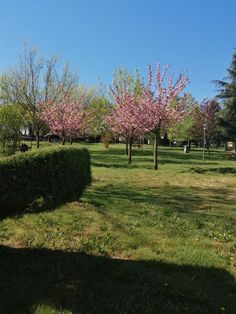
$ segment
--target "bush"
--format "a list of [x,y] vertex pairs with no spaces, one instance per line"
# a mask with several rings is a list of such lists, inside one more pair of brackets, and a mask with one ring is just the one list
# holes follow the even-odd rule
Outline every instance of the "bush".
[[29,209],[33,210],[41,208],[45,209],[69,201],[77,200],[82,194],[86,186],[91,183],[90,156],[87,149],[69,148],[43,149],[38,151],[21,154],[19,153],[14,156],[0,159],[0,208],[1,212],[18,211],[25,209]]

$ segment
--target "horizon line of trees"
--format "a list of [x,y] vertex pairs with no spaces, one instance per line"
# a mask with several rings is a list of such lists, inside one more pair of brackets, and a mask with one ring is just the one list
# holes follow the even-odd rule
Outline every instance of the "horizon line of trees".
[[138,71],[134,75],[125,69],[116,70],[109,91],[101,82],[99,88],[88,88],[79,86],[77,74],[73,72],[67,63],[62,68],[55,57],[47,59],[40,57],[35,49],[29,49],[25,48],[16,66],[8,69],[0,75],[0,151],[7,156],[15,152],[20,141],[22,128],[27,128],[31,135],[35,137],[38,148],[40,136],[52,132],[61,135],[63,145],[67,136],[71,138],[78,135],[87,135],[103,137],[123,137],[127,145],[128,159],[131,163],[132,146],[140,137],[148,136],[154,141],[154,169],[158,168],[157,157],[158,139],[165,134],[171,143],[177,140],[201,142],[203,135],[203,128],[206,128],[206,145],[208,149],[211,143],[218,145],[226,140],[236,141],[236,52],[233,53],[231,65],[227,70],[229,76],[223,81],[214,81],[218,89],[216,97],[210,100],[204,99],[201,103],[197,102],[191,94],[181,94],[188,81],[187,75],[182,72],[174,83],[172,76],[167,75],[169,69],[168,65],[163,71],[158,64],[154,80],[151,66],[148,70],[148,76],[146,81],[141,77]]

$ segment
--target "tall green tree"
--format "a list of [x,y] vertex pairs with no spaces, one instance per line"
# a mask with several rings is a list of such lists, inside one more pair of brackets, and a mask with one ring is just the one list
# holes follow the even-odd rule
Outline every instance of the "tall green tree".
[[19,59],[17,65],[9,69],[2,74],[0,78],[0,98],[3,103],[9,103],[17,105],[22,108],[36,137],[37,147],[39,147],[39,136],[43,123],[39,118],[39,104],[42,102],[47,102],[49,99],[51,102],[59,100],[63,93],[69,93],[75,86],[77,82],[76,76],[69,69],[68,65],[65,65],[59,72],[57,59],[53,57],[46,60],[39,56],[36,49],[29,49],[25,48],[22,55]]
[[110,111],[112,107],[112,105],[107,98],[106,98],[102,96],[97,96],[92,99],[91,103],[87,106],[85,111],[86,113],[85,121],[86,127],[85,131],[94,136],[100,136],[105,133],[107,132],[106,127],[105,118]]
[[223,126],[226,132],[227,137],[232,140],[236,141],[236,52],[234,52],[232,56],[232,60],[230,66],[227,70],[228,76],[223,80],[218,80],[214,81],[217,87],[217,98],[221,100],[222,111],[220,117],[222,126]]
[[168,137],[170,141],[170,147],[172,142],[175,140],[184,141],[188,141],[188,142],[190,146],[190,140],[192,139],[191,132],[192,127],[194,123],[194,111],[195,109],[198,105],[198,103],[192,95],[188,93],[184,95],[181,100],[178,96],[173,102],[173,106],[179,102],[177,101],[181,101],[181,106],[184,113],[184,117],[180,122],[176,121],[174,121],[172,125],[169,127],[168,132]]
[[7,105],[1,105],[0,108],[0,153],[7,156],[10,155],[14,154],[16,152],[19,145],[20,144],[21,134],[20,130],[23,124],[22,114],[17,106],[13,105],[5,104]]
[[113,105],[109,99],[109,97],[107,94],[105,84],[104,86],[100,81],[99,84],[96,88],[94,87],[87,88],[86,86],[78,86],[73,93],[72,97],[79,98],[82,105],[85,113],[84,122],[84,134],[91,135],[95,137],[103,135],[107,132],[107,126],[106,128],[105,118],[111,109]]

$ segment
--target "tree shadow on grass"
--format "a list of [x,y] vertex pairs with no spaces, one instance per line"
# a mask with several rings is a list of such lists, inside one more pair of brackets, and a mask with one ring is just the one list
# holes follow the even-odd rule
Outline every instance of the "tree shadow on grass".
[[0,221],[6,218],[10,217],[19,218],[25,215],[26,214],[33,214],[43,212],[48,212],[56,210],[59,207],[69,202],[75,202],[80,200],[81,198],[81,194],[77,196],[79,197],[74,197],[67,201],[62,201],[56,202],[58,201],[51,202],[51,200],[47,201],[49,200],[43,198],[39,198],[40,202],[43,199],[43,203],[39,202],[38,203],[38,199],[27,207],[23,209],[19,210],[12,210],[11,208],[7,208],[2,210],[0,210]]
[[[126,156],[126,154],[125,145],[124,148],[120,148],[118,145],[118,147],[98,150],[92,150],[91,148],[90,153],[91,151],[92,155],[100,155],[104,156],[108,155],[113,156],[111,155],[120,156]],[[153,154],[151,149],[133,148],[132,151],[132,155],[135,156],[152,156]]]
[[[153,152],[149,149],[134,149],[132,155],[132,164],[128,165],[127,161],[127,157],[125,154],[125,150],[120,148],[113,148],[106,150],[92,151],[92,165],[98,167],[115,168],[138,168],[153,169]],[[190,154],[183,154],[182,150],[170,149],[162,148],[158,154],[158,161],[160,165],[167,164],[206,165],[217,165],[219,160],[222,160],[222,156],[220,153],[215,156],[211,158],[207,158],[205,162],[202,161],[202,156],[199,151],[195,151]]]
[[[188,153],[186,155],[183,151],[183,149],[169,149],[167,150],[163,149],[160,151],[160,155],[167,157],[171,157],[173,159],[191,159],[197,161],[197,160],[201,161],[202,159],[202,150],[196,149],[190,149],[192,150]],[[215,151],[211,151],[211,155],[209,157],[206,151],[205,158],[206,160],[210,161],[214,161],[225,160],[225,153],[222,151],[218,151],[213,150]]]
[[[185,154],[182,148],[178,148],[160,147],[158,151],[158,155],[166,158],[175,159],[182,159],[186,160],[191,159],[198,160],[202,160],[202,151],[198,149],[192,149],[189,154]],[[118,145],[117,147],[100,150],[95,150],[91,149],[90,151],[92,155],[103,156],[113,155],[118,156],[125,156],[125,148],[120,148]],[[148,146],[148,147],[137,149],[139,148],[133,148],[132,151],[132,155],[135,156],[143,156],[147,157],[148,156],[152,157],[153,155],[152,147]],[[212,150],[210,158],[206,153],[205,159],[208,160],[216,161],[221,160],[225,160],[225,152],[221,151],[213,151]]]
[[85,194],[86,200],[92,204],[99,208],[110,208],[110,205],[122,200],[129,201],[134,203],[154,205],[158,207],[169,208],[173,211],[185,213],[202,210],[204,213],[204,209],[208,209],[214,204],[215,209],[219,209],[223,206],[228,206],[232,205],[232,200],[228,199],[229,190],[225,189],[197,187],[182,187],[168,184],[160,187],[133,188],[128,185],[121,185],[109,184],[104,186],[96,188],[88,189]]
[[0,284],[1,288],[0,301],[1,313],[7,314],[18,313],[34,313],[39,305],[43,314],[42,305],[49,305],[55,309],[52,313],[62,313],[67,310],[73,313],[92,313],[96,314],[115,313],[220,313],[236,313],[235,281],[232,275],[226,271],[221,269],[195,266],[181,266],[164,262],[146,261],[123,260],[94,256],[83,253],[58,251],[54,251],[46,249],[13,248],[0,246]]
[[[135,156],[132,160],[132,164],[128,164],[127,160],[117,158],[113,158],[109,155],[106,160],[104,157],[98,156],[93,156],[92,159],[92,166],[97,167],[112,168],[117,169],[121,168],[132,169],[152,169],[153,171],[153,159],[151,158],[135,158]],[[193,160],[187,160],[185,159],[181,160],[163,159],[159,159],[158,162],[159,165],[171,164],[186,165],[205,165],[203,166],[210,165],[217,165],[218,163],[213,161],[205,162],[204,163],[201,161],[197,162]]]
[[236,174],[236,168],[230,167],[225,167],[209,168],[205,168],[193,167],[189,169],[191,170],[189,171],[194,172],[200,174],[209,173],[226,174]]

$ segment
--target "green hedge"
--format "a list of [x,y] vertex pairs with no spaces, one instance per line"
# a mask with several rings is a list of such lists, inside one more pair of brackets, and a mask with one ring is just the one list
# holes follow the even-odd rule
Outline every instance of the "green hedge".
[[82,194],[85,188],[91,181],[90,155],[87,149],[81,149],[71,148],[41,149],[37,151],[26,153],[19,153],[12,157],[4,158],[0,158],[0,212],[19,211],[27,208],[33,210],[41,207],[48,208],[69,201],[77,200]]

